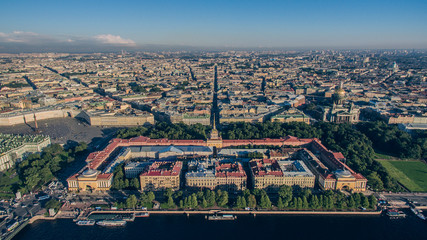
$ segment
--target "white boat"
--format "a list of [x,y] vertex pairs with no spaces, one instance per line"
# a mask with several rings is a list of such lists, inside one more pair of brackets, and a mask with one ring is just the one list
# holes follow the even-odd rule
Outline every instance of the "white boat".
[[212,216],[208,216],[207,219],[210,220],[235,220],[237,217],[233,215],[210,215]]
[[410,208],[413,213],[418,217],[423,220],[426,220],[426,218],[423,214],[422,211],[412,207]]
[[95,220],[81,220],[76,223],[76,224],[80,226],[91,226],[95,225]]
[[102,220],[104,221],[100,221],[96,223],[97,225],[102,226],[124,226],[126,225],[126,221],[122,220]]

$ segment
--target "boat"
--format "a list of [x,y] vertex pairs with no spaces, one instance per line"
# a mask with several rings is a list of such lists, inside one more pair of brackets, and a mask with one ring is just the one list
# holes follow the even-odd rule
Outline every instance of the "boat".
[[135,217],[149,217],[149,213],[147,212],[137,212],[136,214],[135,212]]
[[386,213],[387,216],[391,219],[396,219],[405,218],[406,216],[406,215],[403,211],[399,211],[396,209],[388,209]]
[[96,221],[95,223],[95,220],[80,220],[76,222],[77,225],[82,226],[91,226],[95,225]]
[[237,219],[237,217],[233,215],[211,215],[206,218],[209,220],[233,220]]
[[135,214],[130,214],[132,215],[128,215],[122,216],[122,220],[129,221],[134,221],[135,219]]
[[410,208],[413,213],[418,217],[423,220],[426,220],[426,218],[423,214],[421,210],[411,207],[412,208]]
[[123,220],[103,220],[96,223],[96,224],[100,226],[108,226],[106,227],[113,226],[125,226],[127,222]]

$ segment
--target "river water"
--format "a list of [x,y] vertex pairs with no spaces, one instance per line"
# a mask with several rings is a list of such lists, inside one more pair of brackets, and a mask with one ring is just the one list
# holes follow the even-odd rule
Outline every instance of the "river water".
[[337,239],[341,240],[354,239],[427,239],[427,222],[421,220],[408,212],[407,219],[391,220],[385,217],[373,216],[297,216],[288,215],[274,216],[259,215],[255,217],[247,215],[239,215],[236,221],[208,221],[201,215],[186,216],[180,215],[152,215],[148,218],[136,218],[135,222],[130,222],[124,227],[77,226],[71,219],[61,219],[53,221],[39,221],[24,228],[14,239],[19,240],[32,240],[36,239],[51,240],[100,240],[133,239],[161,240],[165,239],[178,240],[184,239],[189,240],[226,240],[230,239],[243,240],[255,239],[259,240],[276,239],[293,239],[297,240],[304,239],[326,239],[330,240]]

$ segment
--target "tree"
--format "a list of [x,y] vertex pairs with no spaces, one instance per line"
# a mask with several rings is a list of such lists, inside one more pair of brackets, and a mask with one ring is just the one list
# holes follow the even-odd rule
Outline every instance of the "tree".
[[310,196],[309,207],[312,209],[317,209],[321,206],[319,206],[319,201],[317,196],[316,195],[312,195]]
[[304,196],[302,198],[302,208],[304,209],[308,209],[309,207],[308,200],[307,202],[307,198],[308,197]]
[[369,208],[370,204],[368,198],[364,196],[362,198],[362,204],[361,202],[362,206],[362,207],[367,208]]
[[375,196],[371,195],[368,197],[369,201],[369,206],[371,209],[375,209],[377,205],[377,200]]
[[277,208],[281,210],[282,209],[284,209],[284,205],[281,197],[279,197],[277,203]]
[[355,203],[354,198],[350,195],[347,200],[347,205],[348,209],[354,209],[355,207]]
[[218,202],[217,202],[220,207],[226,207],[228,203],[229,199],[228,192],[226,191],[222,191],[220,196],[219,197]]
[[197,208],[198,206],[197,196],[194,194],[192,194],[191,199],[191,208]]
[[164,197],[168,198],[171,197],[172,197],[173,191],[169,188],[167,188],[164,192]]
[[245,197],[241,197],[241,202],[242,208],[246,208],[247,207],[247,203],[245,199]]
[[148,191],[147,198],[147,199],[150,203],[155,200],[155,196],[153,192],[151,190],[149,193]]
[[140,187],[140,186],[138,178],[132,178],[130,183],[130,187],[135,189],[139,189]]
[[300,210],[303,208],[303,202],[301,198],[299,196],[297,199],[297,203],[296,207],[299,211]]
[[170,195],[168,198],[167,204],[169,209],[170,208],[175,208],[176,206],[174,202],[172,197]]
[[207,197],[208,207],[211,207],[215,205],[216,204],[215,197],[215,192],[209,190],[208,189],[206,193]]
[[296,197],[293,197],[292,201],[291,201],[289,206],[290,206],[291,209],[297,209],[297,203],[298,201]]
[[126,206],[127,208],[131,208],[135,209],[136,205],[138,201],[135,195],[130,195],[126,200]]
[[291,186],[283,185],[279,188],[278,194],[280,198],[282,198],[283,203],[284,207],[288,206],[289,203],[292,199],[293,194],[292,193],[292,188]]
[[237,198],[235,207],[238,208],[243,208],[242,203],[242,198],[243,197],[239,196]]
[[248,197],[247,203],[248,205],[248,207],[253,208],[255,208],[257,205],[256,199],[254,195],[250,194]]
[[383,183],[379,176],[377,172],[373,172],[367,176],[368,182],[369,180],[369,185],[375,190],[377,191],[385,189],[384,188]]
[[260,199],[260,204],[259,204],[261,208],[271,208],[271,202],[267,194],[262,194],[261,198]]
[[207,208],[208,204],[205,198],[206,197],[202,197],[202,208]]

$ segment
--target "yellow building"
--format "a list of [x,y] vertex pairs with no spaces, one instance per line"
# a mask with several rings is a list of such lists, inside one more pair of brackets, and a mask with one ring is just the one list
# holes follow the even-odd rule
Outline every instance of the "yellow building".
[[140,175],[140,182],[142,191],[157,191],[164,190],[168,188],[174,190],[178,190],[180,185],[180,177],[182,166],[182,162],[178,161],[156,161],[150,166],[145,169]]
[[113,174],[110,173],[106,174],[102,174],[98,171],[93,169],[88,168],[80,174],[76,174],[71,177],[67,179],[68,185],[68,190],[73,191],[104,191],[109,190],[112,184],[113,178]]

